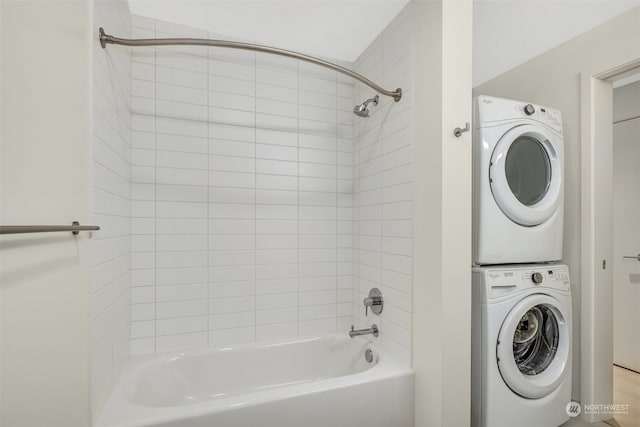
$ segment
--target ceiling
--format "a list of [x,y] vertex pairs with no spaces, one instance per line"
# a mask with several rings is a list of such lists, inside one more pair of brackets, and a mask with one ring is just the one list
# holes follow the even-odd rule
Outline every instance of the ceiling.
[[131,13],[206,30],[210,32],[247,41],[283,48],[318,56],[353,62],[400,11],[409,0],[283,0],[128,0]]
[[[131,13],[206,30],[220,36],[269,45],[327,58],[353,62],[410,0],[146,0],[128,0]],[[566,41],[639,4],[640,0],[474,0],[473,41],[473,87],[478,85],[516,66],[537,55]]]

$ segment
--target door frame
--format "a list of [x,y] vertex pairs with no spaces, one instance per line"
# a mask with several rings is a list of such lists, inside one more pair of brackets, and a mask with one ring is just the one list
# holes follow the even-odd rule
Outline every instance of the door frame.
[[[613,269],[613,203],[612,198],[613,174],[613,82],[638,72],[640,68],[640,58],[607,70],[585,71],[581,73],[581,245],[581,386],[580,395],[582,404],[613,404]],[[587,413],[583,412],[582,417],[590,422],[602,421],[610,418],[610,414],[600,413]]]

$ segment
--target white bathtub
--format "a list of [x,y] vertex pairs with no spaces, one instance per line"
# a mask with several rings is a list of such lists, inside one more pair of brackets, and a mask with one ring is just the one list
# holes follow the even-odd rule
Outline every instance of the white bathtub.
[[[350,338],[344,333],[324,336],[275,341],[164,355],[132,363],[116,385],[98,421],[99,426],[243,427],[262,426],[285,427],[360,427],[413,427],[413,371],[382,351],[365,337]],[[367,348],[373,351],[373,362],[367,362],[364,355]]]

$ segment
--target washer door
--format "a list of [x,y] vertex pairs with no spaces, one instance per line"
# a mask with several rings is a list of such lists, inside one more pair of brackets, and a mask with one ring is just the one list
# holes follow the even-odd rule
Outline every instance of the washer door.
[[534,399],[546,396],[558,387],[565,377],[568,364],[570,341],[570,333],[568,325],[569,313],[564,313],[558,301],[549,295],[535,294],[527,297],[517,303],[508,314],[501,327],[497,344],[497,361],[502,378],[510,389],[522,397]]
[[557,138],[540,127],[532,125],[521,125],[513,128],[503,135],[496,145],[491,160],[489,171],[490,185],[495,201],[506,216],[516,223],[525,226],[536,226],[548,220],[557,210],[561,202],[562,174],[560,160],[554,144]]

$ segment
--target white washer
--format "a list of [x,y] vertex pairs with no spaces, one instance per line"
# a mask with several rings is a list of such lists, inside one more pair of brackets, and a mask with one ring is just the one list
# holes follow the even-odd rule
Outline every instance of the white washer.
[[472,344],[472,427],[553,427],[561,425],[569,418],[565,407],[571,400],[571,303],[570,282],[568,268],[563,265],[524,265],[515,267],[511,266],[477,267],[473,269]]
[[474,223],[473,262],[478,265],[546,262],[557,261],[562,258],[564,195],[563,163],[564,159],[561,112],[543,106],[498,98],[479,96],[474,101],[473,166],[473,219]]

